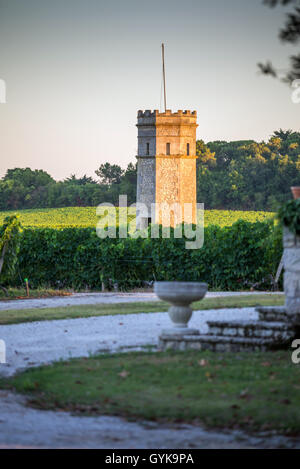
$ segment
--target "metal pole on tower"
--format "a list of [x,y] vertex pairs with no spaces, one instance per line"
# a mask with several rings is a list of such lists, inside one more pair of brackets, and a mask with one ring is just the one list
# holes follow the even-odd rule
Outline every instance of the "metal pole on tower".
[[165,66],[164,49],[164,43],[162,43],[162,58],[163,74],[164,92],[164,103],[165,113],[167,108],[166,99],[166,88],[165,71]]

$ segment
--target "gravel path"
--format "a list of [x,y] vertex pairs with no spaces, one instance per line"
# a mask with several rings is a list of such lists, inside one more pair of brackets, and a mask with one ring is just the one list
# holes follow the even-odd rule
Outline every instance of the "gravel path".
[[[56,297],[36,299],[12,300],[0,301],[0,310],[37,308],[44,308],[59,307],[75,305],[104,304],[136,302],[154,301],[158,301],[157,296],[153,293],[79,293],[64,297]],[[206,298],[222,297],[229,296],[238,296],[264,294],[275,294],[268,292],[267,293],[261,292],[207,292]]]
[[[108,416],[90,417],[78,417],[67,413],[38,410],[26,407],[26,397],[0,390],[0,448],[101,448],[108,449],[129,448],[169,449],[210,448],[269,448],[278,447],[293,448],[300,447],[299,441],[282,437],[251,436],[235,431],[221,432],[207,430],[198,426],[184,425],[167,425],[145,422],[129,422],[121,418]],[[87,356],[100,350],[113,352],[131,348],[138,349],[143,346],[156,344],[160,330],[170,324],[167,313],[151,313],[150,314],[107,316],[92,318],[26,323],[0,327],[0,339],[6,340],[7,352],[7,365],[0,365],[0,374],[8,376],[19,370],[64,358],[80,356]],[[190,323],[192,327],[197,327],[204,333],[207,329],[206,322],[208,318],[229,319],[257,319],[257,314],[253,308],[233,309],[202,311],[195,312]]]
[[[0,326],[0,338],[6,342],[6,365],[0,364],[0,374],[8,376],[20,369],[38,365],[72,357],[86,356],[98,352],[115,352],[119,350],[136,349],[149,345],[156,345],[160,331],[164,328],[170,327],[170,320],[167,313],[142,313],[138,314],[107,316],[61,320],[34,322]],[[195,311],[189,325],[203,332],[207,331],[206,320],[211,319],[258,319],[254,308]]]

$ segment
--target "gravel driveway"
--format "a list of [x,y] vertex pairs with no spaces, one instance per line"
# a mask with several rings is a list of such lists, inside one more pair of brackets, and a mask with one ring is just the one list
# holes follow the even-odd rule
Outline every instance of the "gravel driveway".
[[74,416],[64,412],[42,411],[26,407],[26,402],[24,397],[0,391],[0,448],[74,448],[135,449],[139,448],[148,449],[180,449],[205,448],[214,449],[227,448],[225,449],[264,448],[283,447],[288,448],[299,447],[298,441],[279,437],[252,437],[236,431],[226,432],[210,431],[197,426],[187,425],[167,425],[148,422],[129,422],[121,418],[108,416],[90,417]]
[[[184,425],[164,425],[146,422],[130,422],[118,417],[103,416],[95,417],[78,417],[67,413],[38,410],[26,407],[26,398],[6,391],[0,391],[0,448],[102,448],[106,449],[131,448],[169,449],[210,448],[247,448],[300,447],[299,441],[282,437],[258,436],[253,437],[236,431],[221,432],[207,430],[198,426]],[[156,345],[160,330],[170,325],[168,313],[150,313],[148,314],[107,316],[54,321],[47,321],[0,326],[0,338],[5,340],[7,348],[7,365],[0,364],[0,374],[8,376],[19,370],[64,358],[85,356],[98,351],[106,351],[115,352],[119,350],[138,349],[147,345]],[[207,329],[206,322],[208,318],[233,319],[258,318],[254,308],[211,310],[194,312],[190,325],[198,328],[204,333]]]
[[[121,350],[133,349],[138,350],[142,347],[149,345],[156,345],[161,329],[170,327],[170,321],[168,313],[142,313],[138,314],[107,316],[23,323],[14,325],[8,325],[0,326],[0,339],[5,340],[7,352],[7,365],[0,365],[0,375],[10,375],[20,369],[47,363],[61,359],[67,359],[71,357],[87,356],[97,352],[115,352]],[[189,325],[196,328],[205,333],[207,329],[206,320],[211,319],[257,319],[257,314],[254,308],[195,311]]]

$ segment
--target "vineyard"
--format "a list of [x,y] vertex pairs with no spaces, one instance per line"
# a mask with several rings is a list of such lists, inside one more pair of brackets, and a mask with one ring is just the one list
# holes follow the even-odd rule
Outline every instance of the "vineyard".
[[270,222],[261,222],[251,223],[240,220],[231,226],[223,227],[211,225],[205,228],[205,241],[202,249],[190,250],[185,247],[186,238],[174,238],[174,231],[171,229],[171,238],[156,238],[98,239],[95,228],[81,228],[77,227],[60,229],[46,228],[25,228],[22,233],[21,246],[18,258],[18,266],[15,277],[10,279],[10,286],[20,286],[20,280],[27,278],[32,288],[44,287],[53,288],[100,289],[103,283],[109,290],[116,282],[121,290],[128,290],[141,287],[156,280],[201,281],[208,283],[210,288],[216,290],[246,290],[252,287],[259,289],[267,289],[272,288],[274,278],[282,253],[282,235],[278,226]]
[[[282,253],[282,248],[280,227],[273,220],[275,215],[269,212],[205,211],[205,222],[204,245],[202,249],[188,250],[185,245],[186,239],[174,237],[174,230],[171,230],[171,239],[166,239],[162,236],[156,239],[139,237],[98,239],[95,228],[101,216],[105,216],[105,223],[111,225],[115,218],[122,224],[126,221],[126,209],[118,209],[116,218],[113,209],[104,209],[96,215],[96,207],[84,208],[67,208],[18,211],[23,228],[16,271],[5,284],[9,286],[18,287],[22,285],[23,279],[27,278],[31,288],[53,288],[100,289],[103,285],[110,290],[116,282],[121,290],[129,290],[151,284],[155,280],[206,281],[212,289],[234,290],[247,289],[252,287],[268,289],[274,286],[274,278]],[[135,213],[132,208],[127,221],[134,221]],[[4,219],[8,212],[0,212],[0,226]],[[135,223],[132,223],[130,229],[134,228]]]
[[[0,212],[0,225],[6,216],[15,213],[19,214],[21,223],[23,227],[40,228],[52,228],[56,229],[63,228],[90,228],[95,227],[99,218],[96,214],[96,207],[72,207],[68,208],[46,209],[18,210],[17,212],[9,211]],[[230,226],[238,220],[242,220],[253,223],[274,217],[274,213],[270,212],[240,211],[212,210],[206,210],[204,218],[205,226],[216,225],[221,227]],[[129,216],[129,220],[134,218],[134,214]],[[113,220],[112,215],[109,220]]]

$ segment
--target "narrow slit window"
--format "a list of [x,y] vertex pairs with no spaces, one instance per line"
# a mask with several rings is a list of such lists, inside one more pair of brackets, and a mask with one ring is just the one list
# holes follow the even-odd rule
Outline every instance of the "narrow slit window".
[[166,155],[170,155],[170,143],[167,143],[166,146]]
[[190,154],[190,145],[191,144],[187,143],[187,156],[191,155]]
[[147,143],[146,148],[146,155],[149,156],[150,154],[150,145],[151,144]]

